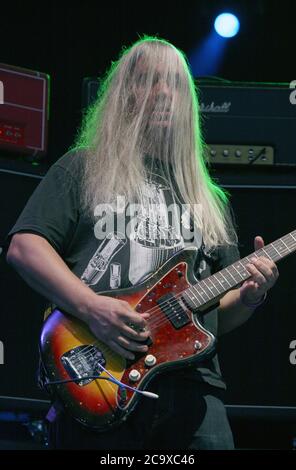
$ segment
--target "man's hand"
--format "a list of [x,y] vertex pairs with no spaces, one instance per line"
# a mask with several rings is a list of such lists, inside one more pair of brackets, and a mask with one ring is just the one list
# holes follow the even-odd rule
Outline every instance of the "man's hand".
[[128,359],[134,359],[134,354],[130,351],[139,352],[146,352],[149,348],[142,343],[149,337],[149,333],[147,321],[149,314],[140,314],[134,311],[127,302],[102,295],[98,295],[96,300],[92,304],[88,314],[88,325],[93,334],[100,340],[109,346],[113,350],[122,356]]
[[[271,260],[263,256],[259,258],[251,258],[252,263],[245,265],[252,277],[245,281],[240,289],[240,293],[242,300],[249,304],[255,304],[260,301],[264,295],[275,283],[279,275],[276,264]],[[256,236],[254,242],[255,251],[264,247],[264,241],[261,236]]]
[[138,352],[144,352],[148,349],[143,343],[149,336],[147,325],[148,314],[140,314],[134,311],[127,302],[96,294],[75,275],[71,271],[59,255],[44,237],[29,233],[16,233],[12,239],[7,257],[8,262],[13,265],[30,286],[60,308],[87,323],[94,335],[108,345],[113,350],[129,360],[135,358],[131,351]]

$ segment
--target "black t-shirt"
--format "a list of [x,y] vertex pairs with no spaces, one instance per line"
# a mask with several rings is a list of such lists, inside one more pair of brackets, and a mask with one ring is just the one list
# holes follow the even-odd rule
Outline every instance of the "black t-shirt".
[[[80,188],[83,154],[76,152],[68,152],[52,166],[31,197],[8,236],[20,231],[35,233],[44,237],[54,248],[74,274],[97,293],[112,289],[129,287],[137,284],[156,271],[164,262],[181,249],[193,244],[198,248],[195,266],[195,274],[198,279],[203,279],[236,261],[240,257],[236,246],[220,247],[210,253],[205,252],[201,237],[195,235],[193,243],[190,237],[192,225],[187,213],[183,213],[179,227],[173,213],[176,209],[173,193],[165,177],[158,160],[147,160],[149,169],[142,191],[142,198],[135,211],[127,209],[122,198],[118,200],[115,205],[106,205],[97,211],[95,220],[80,209]],[[194,377],[219,387],[225,388],[216,356],[189,373]],[[216,336],[218,328],[218,314],[215,308],[203,316],[203,326]]]

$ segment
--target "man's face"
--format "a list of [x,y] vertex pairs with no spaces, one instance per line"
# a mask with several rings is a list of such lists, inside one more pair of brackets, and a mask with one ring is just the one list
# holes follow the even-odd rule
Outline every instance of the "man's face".
[[[169,126],[172,119],[172,101],[178,99],[178,90],[176,85],[178,82],[178,74],[172,80],[169,76],[164,78],[163,69],[160,63],[154,69],[152,85],[146,102],[145,111],[148,123],[150,128],[166,128]],[[135,72],[136,76],[135,92],[135,109],[140,110],[147,93],[146,79],[148,66],[141,59],[137,64]]]

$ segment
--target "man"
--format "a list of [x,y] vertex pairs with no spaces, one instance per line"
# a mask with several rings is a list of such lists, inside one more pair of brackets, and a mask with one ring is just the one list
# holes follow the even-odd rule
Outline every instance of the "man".
[[[226,194],[210,179],[204,159],[200,132],[197,98],[192,77],[182,53],[166,41],[153,38],[144,38],[125,51],[106,76],[94,105],[87,114],[74,148],[54,164],[31,198],[9,235],[13,235],[7,258],[29,285],[47,298],[53,304],[86,323],[95,336],[127,360],[133,360],[136,354],[149,351],[146,342],[150,334],[150,314],[136,314],[128,303],[98,294],[107,290],[135,285],[143,281],[182,248],[194,245],[197,249],[196,276],[202,279],[239,259],[235,232],[228,207]],[[233,449],[233,440],[221,398],[225,387],[221,377],[217,356],[189,370],[173,371],[161,375],[148,386],[160,396],[158,400],[143,399],[125,423],[116,428],[98,433],[77,423],[59,403],[55,403],[55,414],[49,413],[50,446],[54,448],[137,449],[161,448]],[[278,276],[277,268],[268,258],[255,258],[247,267],[251,277],[239,288],[230,290],[203,317],[204,327],[215,335],[225,333],[244,323],[262,302]],[[255,237],[255,250],[265,246],[262,237]]]

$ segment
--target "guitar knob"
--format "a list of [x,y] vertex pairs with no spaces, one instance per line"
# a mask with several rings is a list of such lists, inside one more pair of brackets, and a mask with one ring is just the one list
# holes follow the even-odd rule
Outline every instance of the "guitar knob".
[[194,346],[196,350],[200,350],[202,347],[202,343],[200,341],[196,340],[194,343]]
[[154,355],[153,355],[150,354],[145,357],[145,365],[151,367],[155,365],[156,363],[156,359]]
[[139,371],[135,369],[134,369],[130,371],[129,376],[130,381],[135,382],[136,382],[140,379],[141,375]]

